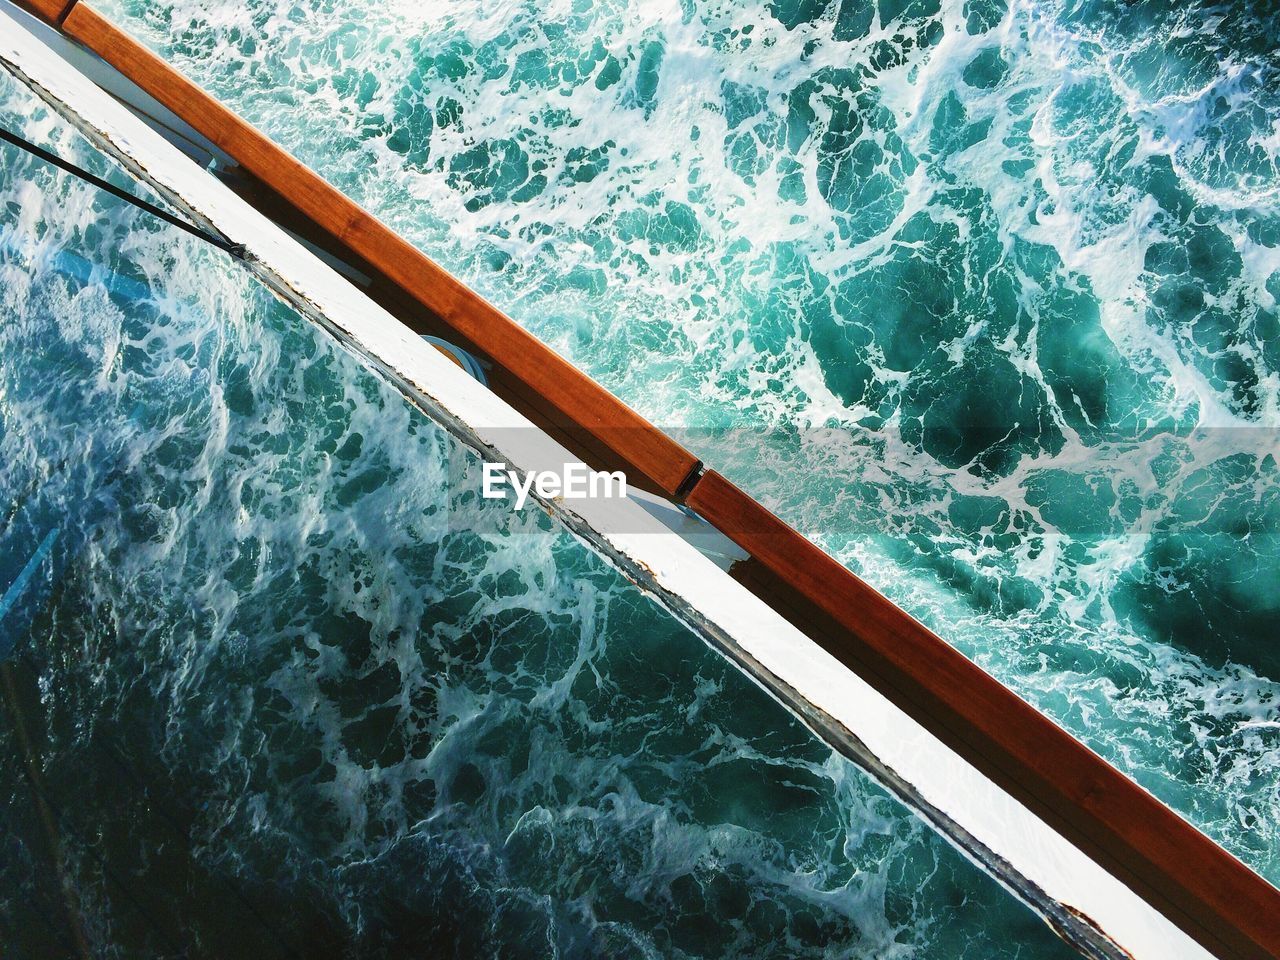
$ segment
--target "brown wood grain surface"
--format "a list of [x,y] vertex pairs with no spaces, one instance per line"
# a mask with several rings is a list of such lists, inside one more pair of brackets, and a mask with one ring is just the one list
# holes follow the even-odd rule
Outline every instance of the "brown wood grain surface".
[[60,23],[72,7],[76,5],[77,0],[15,0],[16,4],[48,22],[56,24]]

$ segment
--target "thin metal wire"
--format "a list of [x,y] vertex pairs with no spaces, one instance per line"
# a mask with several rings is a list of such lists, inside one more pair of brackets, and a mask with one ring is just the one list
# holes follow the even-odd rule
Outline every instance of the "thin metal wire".
[[246,251],[243,245],[235,243],[226,237],[203,229],[89,172],[37,145],[30,142],[7,130],[0,128],[0,139],[36,157],[73,175],[177,228],[182,230],[239,259],[244,259]]

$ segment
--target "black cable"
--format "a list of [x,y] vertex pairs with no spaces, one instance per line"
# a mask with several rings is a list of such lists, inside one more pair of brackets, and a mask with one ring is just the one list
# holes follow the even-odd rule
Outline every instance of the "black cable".
[[[40,891],[38,875],[32,881],[37,884],[31,896],[23,905],[28,914],[33,914],[42,921],[51,938],[57,941],[63,960],[75,960],[75,950],[68,947],[66,929],[64,925],[56,924],[41,907],[36,898]],[[0,825],[0,836],[6,833],[35,860],[35,856],[26,840],[19,834]],[[4,917],[0,917],[0,931],[4,936],[6,945],[16,943],[18,937],[9,929],[9,925]],[[15,960],[14,955],[4,954],[5,960]]]
[[[285,938],[280,929],[263,914],[240,888],[219,871],[218,876],[222,883],[250,914],[267,932],[286,955],[297,960],[302,960],[301,956]],[[107,741],[99,746],[128,780],[133,782],[139,793],[147,794],[148,788],[120,753]],[[150,796],[151,805],[161,819],[167,822],[181,841],[191,850],[193,843],[190,834],[164,804]]]
[[141,198],[134,195],[32,143],[0,127],[0,139],[103,190],[200,239],[239,259],[243,259],[247,252],[243,245],[235,243],[226,237],[209,232]]

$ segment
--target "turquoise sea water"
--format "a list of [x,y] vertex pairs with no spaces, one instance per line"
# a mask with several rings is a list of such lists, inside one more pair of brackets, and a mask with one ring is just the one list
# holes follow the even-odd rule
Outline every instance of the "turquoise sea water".
[[[67,901],[95,958],[743,957],[1052,958],[1072,955],[1047,926],[539,510],[541,532],[507,535],[508,508],[480,500],[467,455],[402,396],[265,291],[224,255],[6,147],[0,150],[0,580],[4,585],[52,529],[60,533],[29,600],[0,619],[0,648],[14,643],[0,716],[0,940],[5,958],[76,957]],[[8,76],[0,75],[0,124],[142,192]]]
[[1124,3],[1117,0],[841,0],[477,3],[471,0],[334,4],[308,0],[109,0],[103,6],[206,86],[662,426],[692,432],[689,444],[937,631],[1274,881],[1280,879],[1280,503],[1275,452],[1280,415],[1280,54],[1280,17],[1273,3]]

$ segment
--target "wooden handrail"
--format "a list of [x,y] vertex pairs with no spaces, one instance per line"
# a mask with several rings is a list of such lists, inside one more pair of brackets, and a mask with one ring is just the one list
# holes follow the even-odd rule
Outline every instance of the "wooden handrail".
[[15,0],[18,5],[44,20],[55,25],[61,24],[69,12],[76,4],[78,0]]
[[276,193],[276,201],[376,269],[468,343],[477,347],[573,424],[578,425],[674,499],[682,500],[753,556],[733,572],[848,667],[864,677],[923,726],[1063,834],[1213,953],[1234,960],[1280,959],[1280,892],[1274,887],[713,470],[703,473],[696,458],[221,104],[81,1],[16,0],[97,54],[213,142]]
[[697,458],[484,299],[257,130],[85,4],[80,2],[62,19],[63,32],[88,47],[234,159],[264,185],[286,199],[312,224],[382,273],[417,302],[463,336],[483,354],[520,380],[568,419],[612,451],[635,473],[649,477],[661,492],[674,497],[699,467]]
[[1280,944],[1280,892],[1116,769],[719,474],[707,470],[692,489],[685,503],[733,539],[775,578],[793,615],[798,611],[815,640],[1011,794],[1218,955],[1271,958]]

